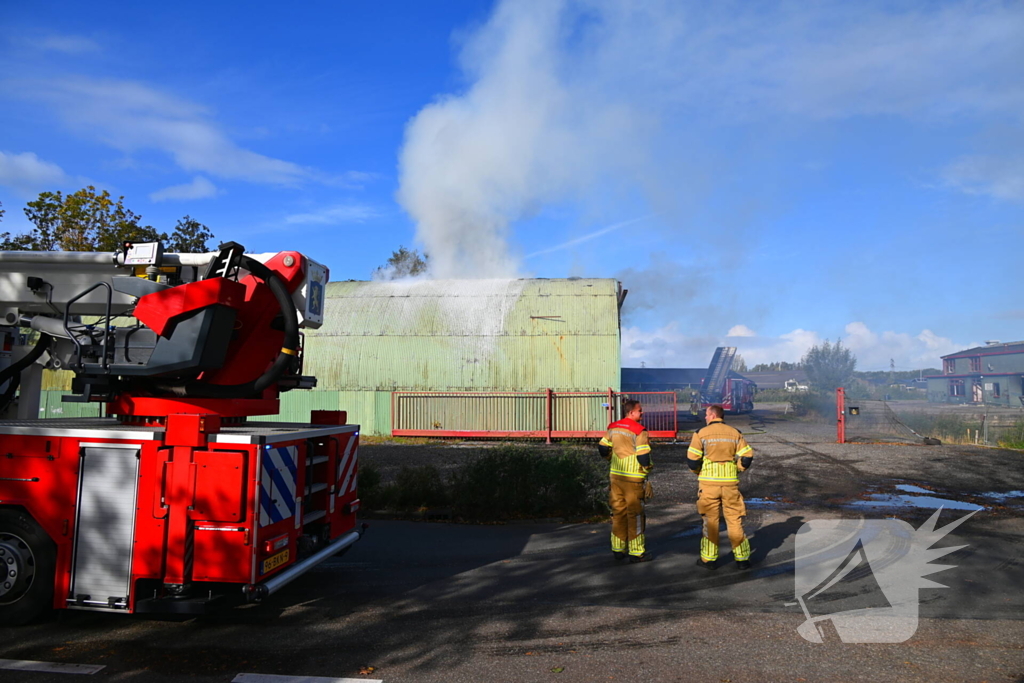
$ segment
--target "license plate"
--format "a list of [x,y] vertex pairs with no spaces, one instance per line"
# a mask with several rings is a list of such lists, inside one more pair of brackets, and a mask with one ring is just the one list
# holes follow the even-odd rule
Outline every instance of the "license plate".
[[285,564],[289,561],[290,555],[290,550],[287,549],[282,552],[275,555],[263,561],[262,564],[261,574],[265,574],[272,570]]

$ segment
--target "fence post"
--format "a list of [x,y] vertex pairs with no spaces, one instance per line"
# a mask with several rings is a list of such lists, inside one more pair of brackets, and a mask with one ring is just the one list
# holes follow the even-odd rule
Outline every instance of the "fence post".
[[614,407],[614,403],[613,390],[610,388],[608,388],[608,425],[615,421]]
[[553,394],[551,388],[546,388],[546,444],[550,445],[552,443],[553,415]]
[[841,444],[845,443],[845,391],[843,387],[837,387],[836,392],[837,422],[837,443]]

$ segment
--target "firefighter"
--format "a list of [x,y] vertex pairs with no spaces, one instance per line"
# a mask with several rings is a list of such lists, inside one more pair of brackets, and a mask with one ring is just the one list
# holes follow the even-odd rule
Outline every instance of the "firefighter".
[[751,547],[744,534],[742,523],[745,512],[745,504],[739,489],[738,473],[751,468],[754,453],[739,431],[723,422],[724,411],[720,405],[711,405],[705,411],[706,426],[695,433],[688,450],[688,466],[698,477],[699,486],[697,509],[703,520],[703,528],[698,565],[709,570],[717,569],[720,519],[724,513],[734,558],[740,570],[750,569]]
[[610,493],[609,500],[612,511],[612,523],[611,544],[615,559],[620,561],[628,556],[630,563],[646,562],[649,558],[645,551],[645,516],[646,479],[652,466],[648,433],[640,423],[643,413],[641,402],[634,400],[626,400],[621,404],[625,417],[609,425],[607,432],[598,445],[599,452],[610,462]]

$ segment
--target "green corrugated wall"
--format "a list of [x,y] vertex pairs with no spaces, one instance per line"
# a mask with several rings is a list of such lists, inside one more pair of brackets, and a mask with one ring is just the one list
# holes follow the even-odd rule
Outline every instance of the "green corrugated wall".
[[[318,377],[318,392],[338,392],[339,408],[348,411],[350,421],[362,424],[364,434],[390,434],[391,391],[537,391],[549,388],[562,392],[619,390],[620,382],[619,282],[611,279],[519,279],[515,280],[441,280],[382,282],[339,282],[328,284],[324,327],[305,332],[305,373]],[[284,395],[282,413],[296,419],[308,419],[308,411],[302,416],[302,400]]]

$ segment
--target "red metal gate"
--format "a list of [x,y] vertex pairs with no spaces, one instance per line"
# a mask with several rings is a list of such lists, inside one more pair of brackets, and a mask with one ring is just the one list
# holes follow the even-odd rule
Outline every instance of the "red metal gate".
[[675,438],[677,430],[676,398],[674,392],[635,392],[628,395],[620,395],[610,389],[602,392],[558,392],[547,389],[539,392],[425,392],[397,391],[392,393],[392,436],[423,436],[469,438],[544,438],[547,442],[559,438],[599,438],[605,434],[607,425],[615,420],[622,396],[637,398],[644,402],[644,421],[652,438]]

